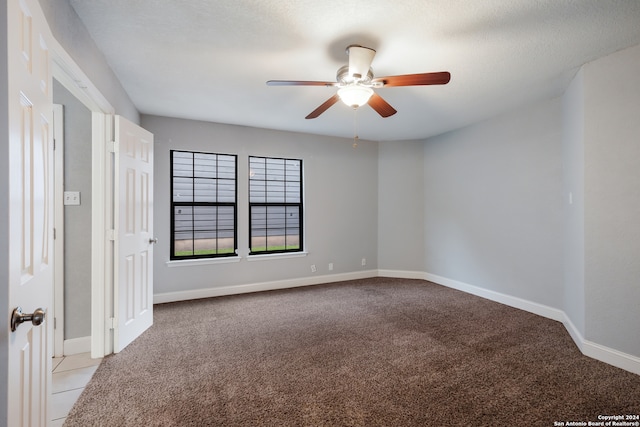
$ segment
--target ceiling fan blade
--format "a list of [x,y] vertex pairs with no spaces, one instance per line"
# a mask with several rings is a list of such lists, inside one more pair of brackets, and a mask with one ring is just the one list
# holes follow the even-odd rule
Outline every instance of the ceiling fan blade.
[[269,86],[323,86],[328,87],[337,85],[336,82],[312,81],[299,81],[277,80],[270,80],[265,83]]
[[450,72],[435,72],[433,73],[425,73],[390,76],[376,78],[371,81],[374,83],[382,82],[385,87],[400,86],[429,85],[440,85],[447,84],[450,80]]
[[384,118],[394,115],[397,111],[388,103],[384,99],[374,92],[368,102],[369,105]]
[[335,94],[312,112],[304,118],[307,119],[312,119],[316,118],[325,111],[339,101],[340,97],[336,94]]

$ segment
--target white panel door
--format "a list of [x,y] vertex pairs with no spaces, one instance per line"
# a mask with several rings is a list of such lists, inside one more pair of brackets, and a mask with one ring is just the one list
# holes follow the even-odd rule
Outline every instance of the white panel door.
[[[21,318],[25,322],[12,324],[9,340],[8,369],[8,425],[14,427],[25,426],[47,426],[49,414],[48,406],[51,380],[50,320],[54,314],[50,311],[53,292],[53,268],[52,221],[53,217],[52,118],[51,67],[49,46],[52,38],[37,0],[9,0],[5,3],[8,14],[8,42],[9,182],[9,253],[1,256],[8,256],[9,279],[9,314],[20,306],[25,314],[33,314],[36,320]],[[41,309],[46,320],[37,326],[40,315],[37,309]]]
[[119,116],[115,116],[116,147],[115,154],[115,180],[114,191],[116,240],[114,257],[115,261],[114,272],[115,283],[114,296],[116,323],[114,331],[114,352],[119,352],[152,325],[153,319],[153,135],[147,131]]

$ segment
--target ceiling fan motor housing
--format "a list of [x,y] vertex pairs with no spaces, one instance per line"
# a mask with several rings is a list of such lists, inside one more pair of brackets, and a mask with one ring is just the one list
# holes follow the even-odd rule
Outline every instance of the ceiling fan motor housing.
[[357,77],[350,74],[350,65],[344,65],[338,69],[336,77],[337,82],[341,85],[360,84],[366,85],[370,84],[373,77],[373,71],[370,67],[367,72],[364,76],[358,75]]

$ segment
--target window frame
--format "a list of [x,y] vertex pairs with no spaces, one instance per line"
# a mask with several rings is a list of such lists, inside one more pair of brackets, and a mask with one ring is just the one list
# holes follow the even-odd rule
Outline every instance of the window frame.
[[[232,154],[176,149],[170,151],[170,249],[170,261],[175,261],[201,259],[212,259],[232,257],[238,257],[238,243],[238,155]],[[206,178],[197,176],[194,167],[191,177],[179,176],[174,175],[174,152],[183,153],[187,153],[192,155],[195,162],[195,154],[216,155],[216,163],[219,156],[233,157],[234,161],[234,174],[233,178],[234,202],[197,202],[192,199],[190,202],[176,202],[174,199],[174,182],[176,177],[183,178],[191,178],[192,180]],[[231,252],[204,254],[197,254],[178,256],[175,253],[175,242],[176,226],[175,209],[180,206],[190,207],[192,208],[204,206],[207,207],[233,207],[233,248]],[[217,236],[220,229],[216,223],[215,231]],[[192,189],[194,195],[195,193],[195,184],[192,184]],[[192,231],[195,236],[195,225],[192,225]],[[216,171],[216,177],[211,179],[220,180]],[[216,237],[216,250],[218,250],[218,242]]]
[[[304,199],[303,195],[304,185],[303,160],[299,159],[265,156],[258,156],[248,155],[249,176],[248,183],[248,205],[249,209],[248,216],[248,231],[249,237],[248,242],[249,256],[255,256],[275,254],[292,254],[304,252]],[[252,189],[251,187],[252,181],[256,179],[251,175],[251,170],[252,159],[264,159],[266,164],[267,160],[281,160],[285,162],[285,171],[287,161],[294,161],[299,162],[299,198],[298,202],[288,202],[286,199],[286,190],[283,202],[271,202],[267,201],[267,190],[265,189],[265,202],[252,202]],[[265,211],[270,207],[283,207],[286,215],[287,208],[297,208],[298,218],[298,244],[296,248],[286,249],[286,232],[287,228],[285,215],[285,249],[281,249],[269,250],[267,245],[264,250],[253,250],[253,209],[257,207],[265,207]],[[283,182],[283,187],[286,189],[288,183],[295,182],[286,180],[286,173]],[[264,230],[268,233],[268,225]],[[268,180],[265,178],[265,187]]]

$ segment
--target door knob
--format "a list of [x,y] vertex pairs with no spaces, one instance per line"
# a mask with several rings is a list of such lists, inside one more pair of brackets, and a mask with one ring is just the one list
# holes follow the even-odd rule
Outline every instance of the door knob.
[[31,321],[33,325],[37,326],[43,323],[45,317],[45,313],[42,308],[38,308],[31,314],[24,314],[21,307],[16,307],[13,311],[11,319],[11,331],[13,332],[16,330],[18,325],[27,321]]
[[156,238],[150,238],[149,241],[150,244],[154,244],[158,242],[158,239]]

